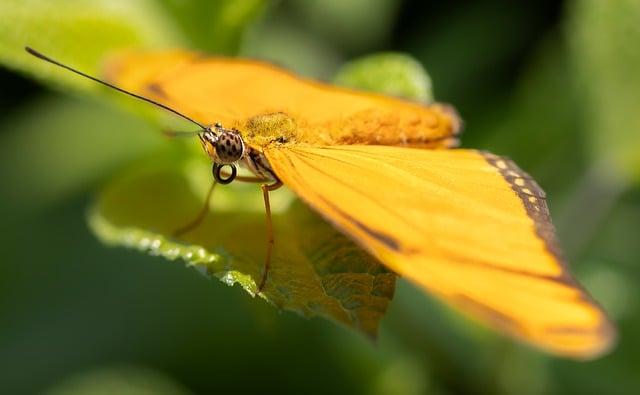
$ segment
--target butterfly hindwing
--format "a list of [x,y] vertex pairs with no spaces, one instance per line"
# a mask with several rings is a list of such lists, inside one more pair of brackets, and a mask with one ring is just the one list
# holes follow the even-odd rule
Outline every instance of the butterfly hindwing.
[[571,277],[557,246],[554,228],[550,221],[544,193],[530,177],[509,160],[475,150],[431,150],[369,145],[319,147],[287,145],[265,149],[265,153],[277,176],[314,209],[391,269],[477,319],[535,345],[559,354],[579,358],[595,357],[610,347],[615,332],[603,312]]

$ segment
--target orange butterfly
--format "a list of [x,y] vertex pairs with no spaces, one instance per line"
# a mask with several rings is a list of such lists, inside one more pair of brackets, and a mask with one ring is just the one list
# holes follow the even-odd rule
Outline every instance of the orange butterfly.
[[[253,61],[207,57],[183,51],[125,54],[107,66],[106,82],[80,72],[27,48],[32,55],[164,108],[196,124],[202,146],[213,162],[214,180],[224,184],[236,180],[261,182],[267,215],[268,239],[265,269],[259,290],[266,284],[273,240],[268,193],[284,184],[334,226],[392,270],[486,324],[556,354],[577,358],[594,358],[609,349],[615,340],[615,330],[602,310],[572,277],[559,248],[543,192],[533,179],[508,159],[472,149],[447,149],[456,146],[461,124],[453,108],[442,104],[422,105],[380,95],[353,91],[302,79],[273,66]],[[256,177],[237,176],[236,162],[246,166]],[[185,232],[197,224],[197,220],[180,231]]]

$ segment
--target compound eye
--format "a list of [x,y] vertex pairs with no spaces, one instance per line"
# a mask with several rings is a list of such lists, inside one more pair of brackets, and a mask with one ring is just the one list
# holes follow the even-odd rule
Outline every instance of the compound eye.
[[218,162],[221,164],[231,164],[241,159],[244,152],[244,144],[240,134],[233,132],[224,132],[219,135],[216,145],[216,154],[218,158]]

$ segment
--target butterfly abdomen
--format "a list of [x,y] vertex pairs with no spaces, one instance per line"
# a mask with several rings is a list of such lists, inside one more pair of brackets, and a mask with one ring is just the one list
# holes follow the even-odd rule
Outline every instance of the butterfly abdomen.
[[376,109],[358,113],[345,119],[332,124],[326,134],[334,138],[329,144],[342,145],[364,144],[371,145],[406,146],[426,148],[450,148],[458,145],[458,138],[461,128],[461,122],[455,111],[449,106],[437,104],[428,107],[422,112],[384,112]]
[[435,104],[427,107],[412,107],[407,111],[391,111],[374,108],[357,112],[353,114],[334,118],[326,122],[310,123],[296,120],[294,115],[283,112],[277,112],[257,115],[249,118],[242,129],[244,136],[250,144],[263,147],[269,144],[293,142],[320,145],[353,145],[357,144],[374,145],[405,146],[428,148],[450,148],[458,145],[458,136],[461,130],[461,121],[453,108],[447,105]]

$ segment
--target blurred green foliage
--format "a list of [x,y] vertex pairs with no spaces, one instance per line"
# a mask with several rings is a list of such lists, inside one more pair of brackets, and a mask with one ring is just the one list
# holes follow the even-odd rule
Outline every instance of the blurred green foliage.
[[124,366],[117,368],[109,368],[97,369],[74,376],[46,391],[46,395],[110,395],[114,394],[123,395],[187,395],[191,392],[155,371],[133,366]]
[[206,51],[222,54],[234,55],[239,51],[243,32],[248,24],[257,18],[268,4],[268,0],[219,0],[215,1],[203,0],[195,0],[186,2],[182,0],[160,0],[161,7],[173,22],[177,24],[179,28],[188,39],[190,46]]
[[[0,120],[0,177],[4,182],[0,202],[3,259],[0,268],[0,391],[4,393],[88,393],[114,387],[130,393],[238,392],[419,394],[424,393],[544,394],[588,393],[631,394],[640,392],[640,363],[639,246],[637,242],[640,213],[638,122],[640,67],[638,2],[583,0],[516,3],[487,0],[473,2],[361,1],[99,1],[6,1],[0,3],[0,61],[7,66],[61,86],[91,92],[80,99],[42,93],[20,75],[4,70],[0,75],[4,108]],[[26,43],[91,72],[105,51],[124,46],[147,47],[185,46],[210,52],[263,57],[313,77],[332,78],[343,62],[372,52],[401,51],[414,56],[430,71],[437,99],[455,103],[466,122],[463,144],[507,155],[532,174],[548,192],[551,209],[575,273],[618,322],[621,342],[611,355],[583,364],[551,358],[476,327],[401,280],[376,346],[354,333],[320,320],[302,320],[245,297],[237,290],[214,283],[193,270],[130,251],[104,248],[86,229],[85,213],[95,191],[117,172],[174,155],[183,158],[183,146],[154,134],[158,121],[152,125],[104,100],[103,90],[27,57],[21,49]],[[165,207],[164,217],[176,214]]]
[[640,52],[637,47],[640,42],[640,2],[632,0],[624,0],[616,2],[603,2],[595,0],[584,0],[572,5],[570,22],[569,36],[573,57],[574,67],[579,76],[580,93],[584,98],[584,126],[587,130],[587,134],[590,153],[598,160],[606,162],[600,166],[610,166],[624,178],[632,178],[637,182],[640,178],[640,114],[638,110],[640,86],[640,75],[637,70],[640,63]]

